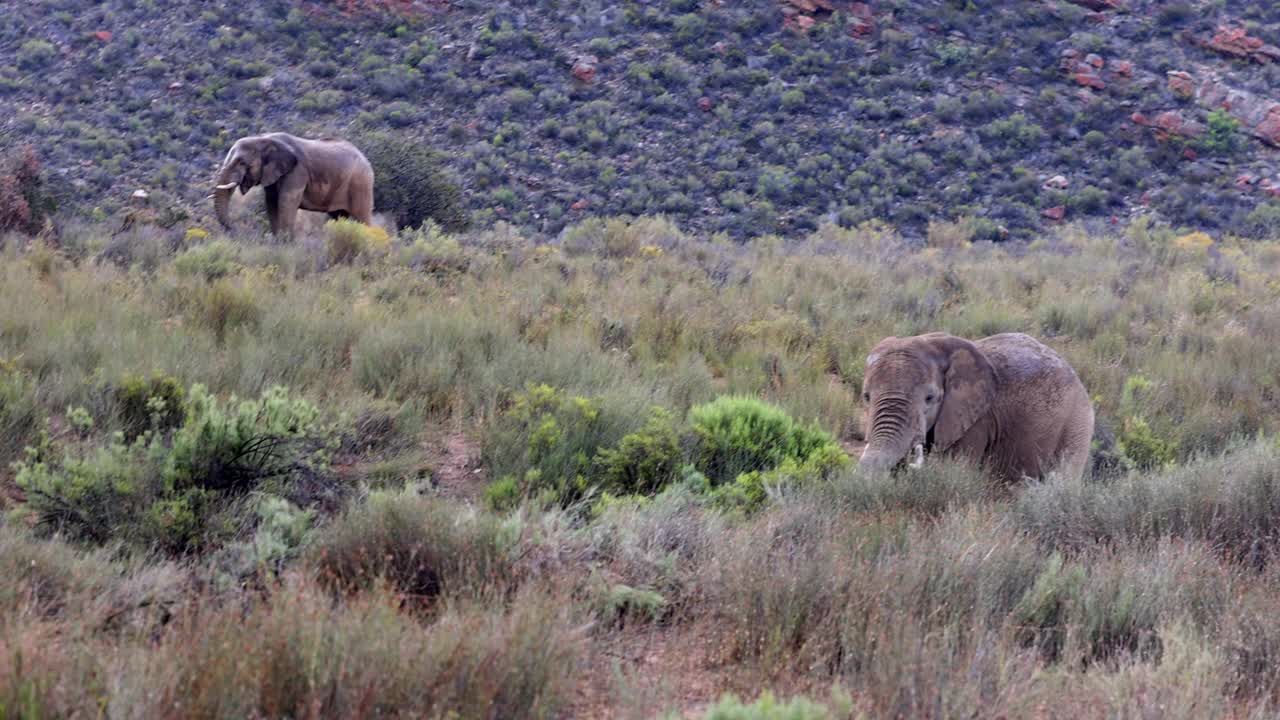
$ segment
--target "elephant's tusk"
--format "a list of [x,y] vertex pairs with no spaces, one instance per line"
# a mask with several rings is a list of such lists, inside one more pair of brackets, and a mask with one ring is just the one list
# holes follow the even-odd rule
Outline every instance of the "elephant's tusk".
[[917,443],[914,448],[915,457],[908,466],[912,469],[918,469],[923,466],[924,460],[923,444]]
[[229,183],[215,186],[215,190],[222,191],[230,190],[236,187],[238,183]]

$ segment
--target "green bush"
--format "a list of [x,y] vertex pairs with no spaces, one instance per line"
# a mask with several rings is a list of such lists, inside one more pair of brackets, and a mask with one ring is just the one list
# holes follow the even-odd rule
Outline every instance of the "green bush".
[[647,622],[657,622],[665,617],[669,609],[669,602],[662,594],[652,590],[634,588],[623,583],[601,588],[596,598],[596,610],[606,623],[622,625],[632,621]]
[[690,409],[690,423],[695,439],[694,464],[708,479],[712,486],[719,486],[736,481],[743,473],[766,472],[784,465],[793,473],[803,469],[823,473],[844,465],[848,460],[833,438],[815,425],[805,426],[797,423],[782,409],[753,397],[743,396],[725,396]]
[[354,141],[370,161],[375,172],[375,210],[395,215],[398,226],[408,228],[417,227],[430,218],[449,231],[463,230],[469,224],[460,189],[445,175],[439,156],[423,141],[392,132],[367,132],[357,136]]
[[189,249],[178,255],[174,261],[174,268],[181,275],[200,277],[209,282],[234,274],[239,268],[237,247],[226,240],[219,240]]
[[127,440],[131,441],[148,430],[164,432],[178,425],[185,414],[185,392],[177,378],[156,371],[149,380],[139,375],[126,374],[112,391],[115,413]]
[[[251,492],[290,496],[297,481],[309,487],[327,471],[329,453],[336,444],[336,433],[319,422],[319,410],[278,387],[267,391],[257,400],[217,402],[200,384],[189,391],[181,424],[168,436],[148,429],[127,443],[123,433],[116,433],[99,446],[61,449],[46,438],[27,450],[27,459],[15,464],[17,485],[26,493],[25,509],[42,529],[96,544],[115,542],[182,553],[199,550],[228,539],[237,529],[217,521],[219,513],[231,507],[235,500]],[[149,405],[158,412],[163,406],[153,394]],[[164,413],[152,412],[153,422]]]
[[616,448],[604,448],[596,456],[595,461],[605,489],[612,494],[653,494],[661,489],[678,474],[682,459],[678,434],[669,413],[661,408],[654,408],[646,424],[638,431],[624,436]]
[[568,506],[593,494],[601,482],[600,468],[611,468],[625,478],[625,461],[611,455],[612,462],[594,463],[597,453],[618,443],[633,426],[634,420],[615,410],[604,408],[599,401],[579,396],[571,396],[550,386],[532,384],[514,398],[511,408],[501,415],[485,441],[482,451],[498,485],[490,491],[490,501],[510,500],[516,497],[531,497],[543,502]]
[[199,322],[213,332],[217,341],[222,344],[231,333],[238,329],[256,327],[261,318],[261,310],[257,299],[251,289],[234,283],[225,277],[195,291],[192,297],[194,314]]
[[1239,129],[1240,123],[1232,115],[1222,108],[1216,108],[1208,113],[1207,124],[1207,132],[1197,140],[1197,145],[1204,151],[1221,155],[1229,155],[1237,149],[1240,141]]

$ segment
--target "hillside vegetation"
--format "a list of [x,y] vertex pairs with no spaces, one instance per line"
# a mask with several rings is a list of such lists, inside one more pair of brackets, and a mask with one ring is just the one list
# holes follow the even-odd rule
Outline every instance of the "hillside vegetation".
[[[587,220],[543,245],[505,224],[452,236],[431,225],[392,236],[343,221],[300,243],[265,245],[188,226],[177,247],[141,226],[113,238],[102,227],[72,226],[58,248],[8,235],[0,255],[0,478],[7,506],[0,547],[0,714],[25,717],[125,714],[138,717],[266,715],[484,717],[929,717],[1120,716],[1271,717],[1279,701],[1275,516],[1280,505],[1275,345],[1280,334],[1276,242],[1229,243],[1137,225],[1123,236],[1093,236],[1072,227],[1025,247],[966,244],[956,226],[934,224],[924,249],[877,224],[738,244],[686,235],[665,219]],[[865,476],[846,456],[858,448],[857,393],[866,351],[883,336],[932,330],[971,336],[1018,329],[1043,338],[1070,360],[1095,398],[1099,417],[1095,471],[1083,481],[998,488],[979,469],[935,461],[913,475]],[[811,700],[756,700],[761,687]]]
[[1195,0],[1021,0],[1017,2],[764,0],[600,3],[594,0],[375,2],[160,3],[143,0],[36,0],[11,4],[0,19],[0,126],[10,143],[33,142],[58,183],[65,208],[114,210],[139,186],[200,214],[216,162],[239,135],[278,130],[307,134],[392,130],[443,151],[480,226],[502,218],[533,235],[552,236],[587,216],[664,213],[688,229],[742,239],[770,232],[799,237],[830,221],[849,228],[869,219],[888,221],[910,238],[923,238],[929,221],[967,218],[976,239],[1028,238],[1065,218],[1123,223],[1144,213],[1198,230],[1264,237],[1280,226],[1280,177],[1277,172],[1280,11],[1273,3]]

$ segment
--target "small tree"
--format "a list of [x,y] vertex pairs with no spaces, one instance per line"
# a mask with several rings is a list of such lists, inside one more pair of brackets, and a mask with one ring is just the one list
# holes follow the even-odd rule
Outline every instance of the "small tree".
[[15,152],[9,154],[0,170],[0,232],[14,230],[33,235],[40,231],[46,218],[56,209],[52,199],[46,194],[39,160],[32,146],[28,145]]
[[1209,152],[1222,155],[1229,155],[1237,149],[1239,142],[1239,127],[1240,123],[1225,110],[1218,108],[1208,113],[1208,129],[1200,143],[1203,149]]
[[449,179],[443,169],[439,155],[424,143],[401,134],[389,132],[364,132],[353,140],[373,165],[375,176],[375,210],[394,214],[400,227],[415,228],[430,218],[449,231],[463,230],[467,225],[468,219],[460,188]]

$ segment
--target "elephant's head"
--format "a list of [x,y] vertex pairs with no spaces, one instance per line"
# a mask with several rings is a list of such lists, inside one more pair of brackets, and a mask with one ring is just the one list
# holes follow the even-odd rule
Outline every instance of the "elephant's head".
[[218,174],[213,194],[216,215],[224,227],[230,228],[228,209],[230,198],[236,187],[240,188],[242,195],[256,185],[272,186],[295,168],[298,162],[298,155],[289,145],[273,137],[261,136],[241,138],[236,142],[228,153]]
[[867,443],[859,464],[874,470],[890,469],[910,456],[910,464],[915,468],[922,464],[925,450],[945,450],[953,445],[981,418],[990,411],[995,398],[996,378],[993,368],[981,351],[970,341],[939,332],[908,338],[888,338],[877,344],[868,357],[863,386],[864,432]]

